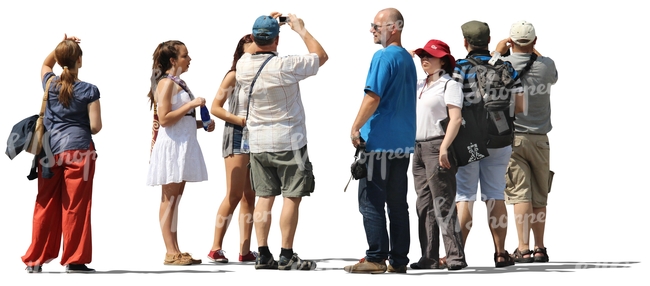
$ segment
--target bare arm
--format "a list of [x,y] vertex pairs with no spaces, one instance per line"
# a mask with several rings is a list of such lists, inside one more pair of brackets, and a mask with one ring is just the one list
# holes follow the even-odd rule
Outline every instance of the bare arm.
[[[42,65],[40,78],[42,80],[45,74],[53,71],[53,68],[56,63],[55,54],[54,49],[46,58],[43,63]],[[78,43],[80,43],[80,39],[74,36],[72,36],[68,37],[65,33],[64,36],[63,40],[72,40]]]
[[359,129],[363,126],[376,110],[379,105],[380,101],[380,97],[372,92],[367,92],[363,99],[362,103],[356,118],[352,126],[351,132],[351,136],[352,142],[355,147],[360,143],[360,134]]
[[328,60],[328,56],[321,45],[307,30],[304,26],[303,20],[298,18],[293,14],[289,14],[290,23],[287,23],[291,26],[292,30],[296,31],[301,37],[306,45],[309,53],[314,53],[318,55],[319,59],[319,66],[321,66]]
[[90,121],[90,130],[93,135],[98,133],[102,128],[101,110],[100,105],[100,100],[98,99],[88,104],[88,113]]
[[213,115],[225,121],[236,125],[245,126],[245,118],[237,116],[229,112],[225,109],[223,107],[229,95],[232,93],[236,83],[236,74],[234,71],[230,71],[225,77],[222,82],[212,103],[211,110],[210,110]]
[[507,39],[504,39],[499,42],[498,43],[495,49],[491,54],[492,55],[496,52],[500,53],[502,55],[506,53],[510,48],[511,45],[510,40],[511,42],[510,38],[505,38]]
[[439,165],[447,169],[452,168],[449,159],[448,150],[451,144],[457,135],[462,121],[461,112],[461,108],[453,105],[447,105],[449,117],[449,121],[445,135],[440,148],[439,161]]
[[56,63],[54,50],[46,57],[42,65],[40,77],[42,81],[45,74],[53,71],[53,68]]
[[[182,106],[176,110],[172,111],[171,108],[171,97],[177,92],[179,88],[171,79],[164,78],[159,81],[156,91],[156,99],[158,107],[158,113],[160,125],[164,127],[170,126],[178,122],[181,118],[194,109],[205,104],[205,98],[198,97]],[[198,125],[199,121],[197,123],[197,129]]]

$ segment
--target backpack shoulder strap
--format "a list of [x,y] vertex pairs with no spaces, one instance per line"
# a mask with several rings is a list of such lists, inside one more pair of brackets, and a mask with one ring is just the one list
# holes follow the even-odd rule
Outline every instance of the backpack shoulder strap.
[[477,66],[482,64],[480,63],[475,59],[471,57],[467,57],[466,60],[469,62],[474,66]]

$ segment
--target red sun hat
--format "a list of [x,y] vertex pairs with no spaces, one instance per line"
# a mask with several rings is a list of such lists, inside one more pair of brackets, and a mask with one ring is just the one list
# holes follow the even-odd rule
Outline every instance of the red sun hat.
[[454,68],[456,63],[455,58],[451,55],[449,46],[445,42],[438,40],[433,39],[429,41],[423,48],[419,48],[414,51],[415,54],[421,57],[425,53],[437,58],[448,57],[452,69]]

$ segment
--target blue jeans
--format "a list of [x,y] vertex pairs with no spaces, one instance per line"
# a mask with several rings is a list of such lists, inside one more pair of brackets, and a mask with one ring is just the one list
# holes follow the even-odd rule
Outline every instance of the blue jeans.
[[[359,180],[359,210],[363,216],[363,222],[369,247],[365,257],[367,261],[378,262],[388,259],[390,264],[394,266],[400,266],[409,264],[408,254],[410,246],[410,228],[407,198],[408,188],[408,180],[407,173],[410,161],[410,154],[377,153],[371,152],[360,155],[368,168],[368,177]],[[389,232],[386,227],[386,214],[385,207],[387,207],[389,222]]]

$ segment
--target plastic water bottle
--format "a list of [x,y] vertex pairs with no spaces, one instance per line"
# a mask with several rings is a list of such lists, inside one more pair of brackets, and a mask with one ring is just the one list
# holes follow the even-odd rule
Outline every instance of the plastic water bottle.
[[200,110],[201,114],[201,118],[204,130],[206,130],[207,131],[209,123],[210,125],[211,120],[209,112],[206,106],[204,105],[205,106],[201,106]]

